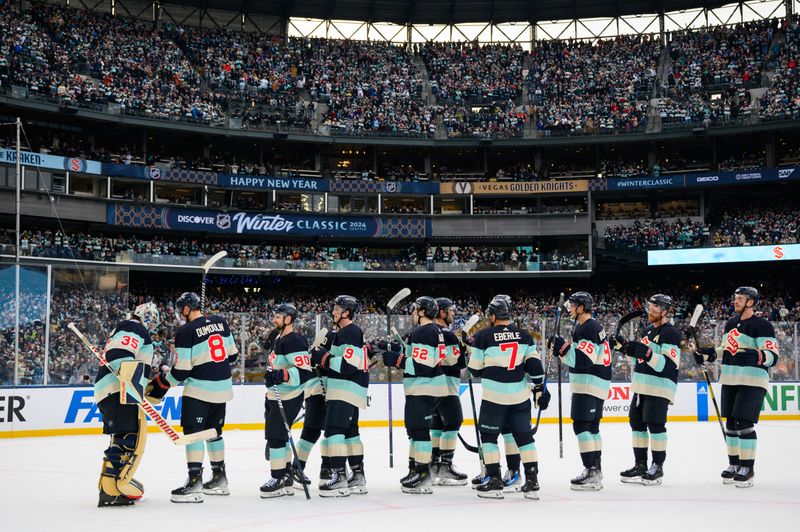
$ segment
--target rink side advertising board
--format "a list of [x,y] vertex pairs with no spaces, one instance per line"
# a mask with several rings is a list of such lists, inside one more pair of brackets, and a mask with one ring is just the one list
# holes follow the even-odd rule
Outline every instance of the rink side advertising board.
[[[0,388],[0,437],[50,436],[72,434],[100,434],[102,425],[101,414],[95,403],[92,387],[18,387],[14,388]],[[263,430],[263,385],[259,384],[234,385],[234,398],[226,407],[226,429]],[[675,402],[669,409],[669,421],[700,421],[717,422],[705,383],[680,382]],[[761,420],[800,420],[800,382],[776,382],[770,384],[762,409]],[[633,395],[627,382],[614,382],[604,405],[603,422],[626,422]],[[360,413],[360,426],[365,427],[388,426],[388,398],[384,387],[389,384],[370,384],[371,405]],[[171,425],[180,425],[182,386],[170,389],[162,402],[155,407]],[[393,409],[397,426],[402,426],[404,398],[402,383],[395,383],[393,390]],[[462,384],[460,399],[465,413],[471,412],[466,384]],[[557,423],[556,409],[552,408],[543,414],[542,423]],[[570,411],[570,393],[563,395],[565,413]],[[556,383],[549,383],[548,387],[553,396],[557,395]],[[481,386],[475,384],[475,393],[480,398]],[[714,388],[718,398],[720,393],[719,385],[715,383]],[[158,431],[151,421],[150,431]],[[473,420],[467,418],[466,423],[471,424]]]
[[108,224],[114,226],[196,232],[208,232],[235,235],[281,235],[326,236],[364,238],[389,238],[412,239],[426,238],[431,232],[431,218],[412,216],[334,216],[330,215],[267,213],[189,209],[148,205],[116,204],[110,203],[108,207]]
[[701,248],[681,249],[651,250],[647,252],[648,266],[678,265],[718,263],[759,262],[767,262],[800,260],[800,244],[781,244],[779,245],[732,247]]
[[[24,151],[20,151],[20,165],[28,167],[34,167],[51,170],[72,172],[97,175],[101,174],[102,166],[100,162],[96,161],[87,160],[75,157],[68,157]],[[0,149],[0,164],[16,165],[16,149]]]

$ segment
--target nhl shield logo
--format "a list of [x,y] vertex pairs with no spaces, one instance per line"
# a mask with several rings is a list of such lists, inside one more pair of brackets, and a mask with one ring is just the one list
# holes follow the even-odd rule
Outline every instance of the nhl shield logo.
[[384,184],[384,189],[386,193],[397,193],[399,188],[397,183],[395,182],[388,182]]
[[160,168],[153,166],[152,167],[148,167],[148,177],[153,180],[158,180],[162,177]]
[[231,216],[227,213],[218,213],[216,220],[216,225],[219,229],[224,230],[228,230],[231,226]]

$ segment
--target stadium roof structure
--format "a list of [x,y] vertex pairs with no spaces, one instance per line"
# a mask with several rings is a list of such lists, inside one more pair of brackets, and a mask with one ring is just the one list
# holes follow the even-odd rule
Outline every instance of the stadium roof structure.
[[582,19],[649,14],[700,8],[712,9],[731,4],[731,0],[486,0],[239,0],[166,0],[166,4],[174,4],[201,9],[214,9],[287,18],[292,17],[332,20],[347,20],[404,24],[438,24],[532,22],[567,19]]

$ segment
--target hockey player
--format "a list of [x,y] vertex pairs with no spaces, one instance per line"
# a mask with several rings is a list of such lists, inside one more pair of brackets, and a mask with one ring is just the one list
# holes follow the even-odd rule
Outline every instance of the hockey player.
[[445,357],[440,363],[447,387],[447,395],[437,403],[431,425],[432,459],[430,467],[434,485],[467,485],[467,475],[454,468],[453,461],[459,430],[463,421],[463,414],[459,397],[461,378],[461,370],[466,367],[465,358],[461,351],[461,344],[450,328],[454,320],[455,306],[451,299],[444,297],[435,299],[438,311],[435,321],[442,331],[445,347]]
[[593,299],[589,293],[580,290],[569,297],[566,306],[575,324],[570,342],[558,335],[552,340],[555,353],[564,360],[569,369],[570,376],[571,400],[571,416],[584,468],[583,472],[571,480],[571,489],[578,491],[594,491],[602,489],[601,454],[602,445],[599,428],[604,402],[610,390],[611,368],[611,351],[603,328],[591,315]]
[[[133,476],[142,458],[145,446],[147,430],[145,413],[135,404],[122,404],[120,398],[120,380],[103,364],[99,369],[94,386],[94,398],[102,415],[103,423],[103,433],[111,435],[109,447],[105,450],[99,485],[99,498],[98,507],[131,505],[143,496],[143,486]],[[153,345],[150,335],[160,325],[160,314],[155,304],[148,302],[136,307],[129,319],[124,320],[117,325],[104,347],[103,355],[115,372],[119,373],[123,364],[142,365],[141,370],[132,372],[137,382],[130,383],[141,390],[146,383],[145,376],[149,375],[153,354]]]
[[[305,416],[303,422],[303,428],[297,446],[299,464],[303,470],[314,446],[324,431],[327,408],[324,382],[326,378],[322,369],[315,367],[305,384],[304,392],[305,404]],[[310,485],[311,481],[306,475],[295,468],[291,468],[295,489],[302,489],[302,483]],[[329,457],[322,456],[321,471],[330,471]],[[322,345],[330,346],[336,331],[329,331]]]
[[[504,444],[504,451],[506,459],[507,469],[503,476],[504,492],[509,493],[519,492],[522,486],[522,477],[520,473],[520,467],[521,461],[519,449],[515,442],[514,437],[509,427],[503,427],[502,436]],[[475,489],[485,480],[485,471],[483,471],[471,480],[472,488]],[[513,309],[512,301],[510,296],[505,294],[496,294],[493,299],[503,299],[507,304],[510,311]]]
[[733,302],[736,315],[726,322],[722,346],[698,349],[694,356],[698,364],[710,363],[720,357],[722,361],[719,381],[722,385],[721,402],[721,416],[726,418],[726,437],[728,449],[729,466],[721,473],[723,484],[734,484],[740,488],[753,487],[755,454],[757,439],[755,430],[769,383],[768,369],[778,362],[779,351],[772,323],[754,315],[754,308],[760,296],[755,287],[743,286],[735,289]]
[[404,373],[403,384],[405,398],[404,421],[409,441],[409,462],[413,461],[414,465],[407,475],[401,479],[401,489],[404,493],[417,494],[431,494],[432,479],[430,469],[432,453],[431,432],[431,423],[438,400],[448,395],[447,383],[440,362],[446,358],[446,352],[444,336],[439,326],[434,323],[439,310],[436,301],[428,296],[422,296],[416,299],[413,307],[412,320],[416,327],[409,335],[405,352],[385,351],[382,356],[386,367],[402,368]]
[[[631,382],[631,390],[634,394],[629,413],[629,419],[633,434],[633,449],[635,463],[633,467],[620,473],[621,481],[625,483],[662,484],[663,466],[666,456],[667,436],[666,425],[668,408],[675,398],[680,360],[681,333],[670,323],[670,313],[673,303],[671,297],[663,294],[656,294],[649,298],[647,316],[650,325],[641,341],[627,341],[621,334],[614,338],[615,349],[630,357],[634,366]],[[652,452],[653,464],[647,468],[648,440]]]
[[[293,495],[293,482],[290,466],[292,459],[291,451],[288,442],[289,437],[277,402],[276,387],[281,400],[285,416],[290,425],[294,422],[303,404],[305,385],[311,375],[311,363],[306,339],[295,331],[294,327],[298,312],[294,305],[283,303],[274,308],[273,315],[273,324],[279,332],[268,357],[269,364],[264,376],[264,381],[267,388],[267,402],[265,432],[269,457],[271,478],[260,489],[262,499]],[[302,469],[296,473],[302,475]]]
[[199,295],[188,291],[179,297],[175,305],[177,311],[186,323],[177,329],[175,337],[176,363],[166,375],[158,375],[151,383],[151,388],[162,397],[169,387],[184,383],[181,413],[181,424],[184,434],[191,434],[212,428],[217,429],[217,437],[205,441],[212,470],[212,478],[207,483],[202,482],[204,446],[202,441],[193,442],[186,446],[188,478],[184,485],[172,491],[170,501],[178,503],[200,503],[204,501],[203,495],[229,495],[228,481],[225,473],[223,430],[227,402],[233,398],[231,368],[238,358],[238,351],[226,320],[219,315],[203,316]]
[[[330,342],[313,350],[311,354],[312,365],[321,369],[327,377],[325,382],[327,403],[324,438],[321,444],[321,455],[330,465],[330,469],[321,471],[319,488],[321,497],[340,497],[367,493],[363,462],[363,446],[361,442],[358,423],[359,409],[366,408],[369,379],[369,363],[362,329],[352,321],[359,305],[355,297],[340,294],[334,301],[333,313],[334,323],[337,329]],[[351,475],[347,477],[346,470],[347,461],[351,468]]]
[[476,333],[472,340],[471,355],[468,367],[472,375],[480,377],[483,391],[478,423],[481,437],[481,447],[487,475],[477,489],[479,498],[503,498],[504,483],[500,475],[498,436],[503,428],[509,429],[518,447],[526,479],[521,489],[526,498],[538,499],[538,458],[531,425],[530,381],[533,385],[534,402],[541,408],[546,408],[549,402],[549,395],[544,385],[544,373],[542,364],[533,339],[527,332],[510,324],[510,310],[506,299],[492,299],[486,310],[491,326]]

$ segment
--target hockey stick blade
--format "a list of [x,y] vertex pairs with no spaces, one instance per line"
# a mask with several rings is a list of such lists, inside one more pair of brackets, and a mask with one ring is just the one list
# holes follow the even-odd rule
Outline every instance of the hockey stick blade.
[[223,258],[227,256],[227,251],[220,251],[208,259],[202,266],[204,273],[208,273],[208,272],[213,266],[217,262]]
[[695,308],[691,317],[689,325],[693,330],[695,328],[704,309],[703,304],[698,304]]
[[400,301],[404,299],[410,295],[411,291],[408,287],[402,289],[397,293],[393,296],[387,304],[387,309],[393,310],[397,305]]
[[471,329],[477,324],[481,317],[477,314],[473,314],[464,324],[461,329],[464,333],[468,334]]
[[312,350],[319,347],[325,340],[329,331],[324,327],[319,330],[308,350]]
[[616,328],[615,332],[615,336],[619,334],[622,327],[626,324],[634,319],[642,317],[646,314],[641,310],[637,310],[629,313],[623,316],[619,321]]
[[[217,429],[209,429],[196,433],[186,435],[182,435],[176,432],[166,421],[147,399],[143,397],[139,397],[135,390],[129,390],[129,393],[138,400],[137,404],[156,424],[161,431],[176,445],[186,445],[195,441],[211,439],[217,436]],[[119,375],[115,372],[99,349],[91,343],[88,339],[73,323],[69,323],[67,327],[78,337],[88,350],[92,352],[109,371],[119,380]]]
[[474,446],[465,441],[459,432],[458,437],[465,449],[473,453],[479,454],[479,450],[477,446]]

